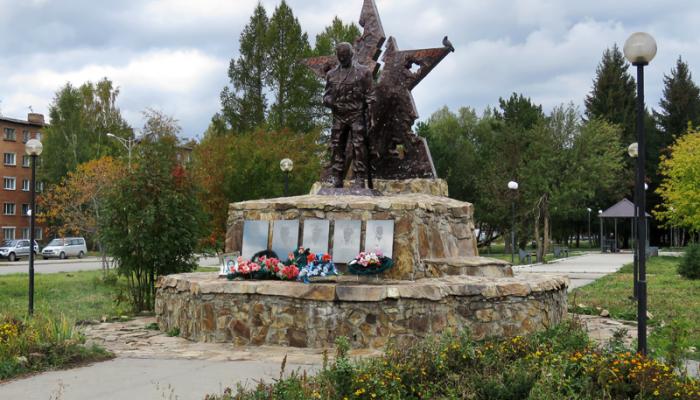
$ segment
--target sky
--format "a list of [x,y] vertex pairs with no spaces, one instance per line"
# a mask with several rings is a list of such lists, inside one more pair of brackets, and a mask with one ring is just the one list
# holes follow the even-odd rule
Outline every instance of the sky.
[[[177,118],[187,138],[200,138],[214,113],[220,110],[219,94],[228,81],[227,72],[230,59],[238,57],[238,39],[258,0],[0,0],[0,113],[6,117],[25,118],[30,109],[46,115],[57,90],[68,82],[77,85],[107,77],[119,87],[118,107],[129,124],[136,128],[143,126],[142,111],[151,107]],[[422,121],[444,105],[454,109],[467,105],[480,112],[514,92],[525,94],[548,111],[559,104],[572,102],[583,110],[583,99],[590,92],[595,71],[604,50],[616,43],[621,47],[632,32],[648,31],[657,41],[658,55],[645,70],[646,106],[657,108],[662,93],[664,73],[668,75],[681,55],[693,72],[700,68],[699,2],[692,0],[663,1],[597,0],[577,1],[547,0],[376,0],[386,35],[395,37],[401,50],[440,47],[443,36],[447,34],[456,49],[412,91]],[[358,21],[363,0],[286,0],[312,41],[337,15],[345,22]],[[270,16],[279,0],[261,0]]]

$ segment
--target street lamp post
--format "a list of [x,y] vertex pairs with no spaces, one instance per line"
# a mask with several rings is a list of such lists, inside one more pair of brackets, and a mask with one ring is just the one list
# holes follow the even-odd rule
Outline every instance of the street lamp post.
[[508,184],[508,189],[514,192],[511,201],[512,214],[511,235],[511,264],[514,264],[514,256],[516,244],[515,239],[515,194],[517,190],[519,185],[516,181],[509,181]]
[[28,312],[30,316],[33,315],[34,307],[34,255],[36,200],[36,158],[42,153],[43,147],[42,143],[36,139],[30,139],[25,146],[25,151],[31,158],[31,209],[29,213],[30,219],[30,241],[29,264],[29,282],[28,305]]
[[130,172],[131,170],[131,163],[132,149],[134,144],[134,140],[131,137],[127,139],[117,136],[111,133],[107,133],[106,135],[111,138],[113,138],[117,140],[127,149],[128,153],[128,166]]
[[587,207],[588,217],[588,232],[589,246],[589,250],[592,249],[591,227],[591,213],[592,209],[589,207],[588,209]]
[[285,173],[284,190],[284,196],[288,196],[289,176],[290,173],[293,169],[293,162],[290,158],[285,158],[280,161],[280,169]]
[[598,211],[599,219],[600,231],[599,240],[602,254],[604,251],[604,242],[603,233],[604,235],[603,226],[603,221],[602,214],[603,212],[600,208]]
[[638,353],[647,354],[646,326],[647,312],[646,251],[646,222],[644,182],[645,178],[644,168],[645,164],[644,110],[644,68],[656,55],[657,48],[655,40],[647,33],[638,32],[632,34],[624,44],[624,54],[628,61],[637,67],[637,114],[636,127],[638,151],[636,169],[636,180],[635,185],[637,225],[638,280],[637,284],[638,304],[637,316],[638,320]]
[[[638,218],[638,206],[639,200],[637,191],[635,189],[633,198],[635,206],[633,216],[632,233],[634,237],[633,262],[633,291],[632,300],[638,300],[638,289],[639,267],[639,244],[636,225]],[[636,142],[629,145],[627,149],[628,155],[636,161],[639,153],[638,143]]]

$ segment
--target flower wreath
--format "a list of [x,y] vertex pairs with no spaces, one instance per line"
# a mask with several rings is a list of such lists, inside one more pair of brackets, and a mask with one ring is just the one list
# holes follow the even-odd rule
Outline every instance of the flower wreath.
[[376,252],[360,252],[357,257],[348,264],[348,269],[350,273],[358,275],[367,275],[378,274],[387,271],[394,265],[394,261],[390,258],[383,255],[378,249]]

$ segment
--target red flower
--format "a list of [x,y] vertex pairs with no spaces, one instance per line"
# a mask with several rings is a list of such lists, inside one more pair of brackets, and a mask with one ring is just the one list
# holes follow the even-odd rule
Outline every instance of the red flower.
[[308,256],[307,254],[307,262],[310,263],[315,261],[316,259],[316,255],[312,253],[311,252]]
[[326,262],[330,262],[331,260],[331,256],[329,254],[325,253],[322,257],[322,261],[325,263]]

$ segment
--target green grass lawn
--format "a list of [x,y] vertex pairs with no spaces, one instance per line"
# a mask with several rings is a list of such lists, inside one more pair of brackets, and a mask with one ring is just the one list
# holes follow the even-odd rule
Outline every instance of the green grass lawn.
[[[652,316],[648,323],[654,330],[649,339],[650,348],[658,351],[669,344],[669,338],[673,333],[670,327],[673,321],[679,322],[687,327],[686,344],[698,350],[688,355],[692,358],[700,360],[700,280],[688,280],[678,275],[676,269],[680,259],[675,257],[653,257],[647,262],[648,309]],[[589,285],[574,290],[569,296],[570,309],[577,313],[598,314],[597,307],[609,310],[611,317],[619,319],[636,320],[637,303],[629,298],[632,293],[632,264],[628,264],[616,273],[604,277]]]
[[[129,314],[129,306],[125,299],[117,305],[117,299],[123,291],[126,296],[126,288],[125,281],[122,277],[115,281],[103,280],[101,271],[82,271],[66,273],[44,274],[35,274],[35,286],[34,303],[35,313],[48,316],[57,317],[63,315],[68,319],[73,321],[88,320],[98,320],[104,316],[111,317]],[[26,315],[28,306],[28,277],[26,273],[0,276],[0,301],[2,313],[20,316]],[[218,268],[207,267],[196,270],[200,272],[209,272],[218,270]]]

